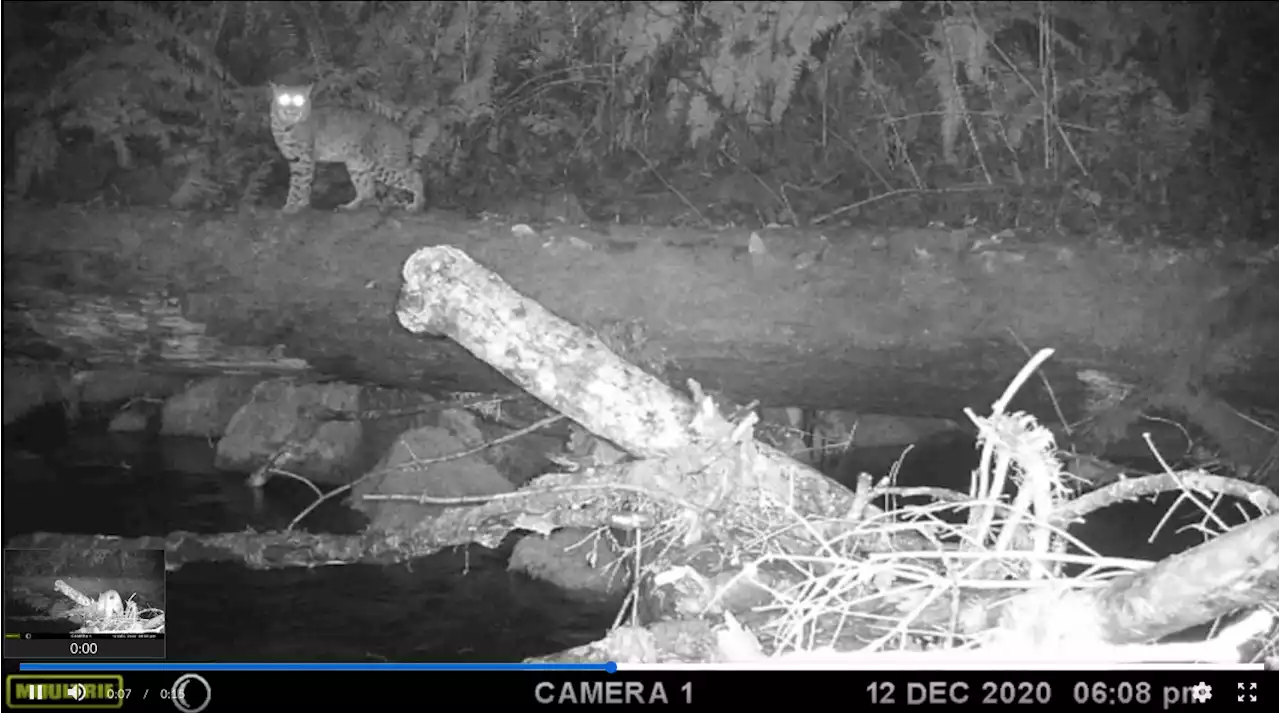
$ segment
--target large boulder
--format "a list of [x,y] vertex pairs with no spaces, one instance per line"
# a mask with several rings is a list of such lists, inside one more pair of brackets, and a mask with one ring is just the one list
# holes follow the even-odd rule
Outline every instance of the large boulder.
[[259,384],[253,389],[250,400],[235,412],[218,444],[215,464],[219,469],[249,472],[263,465],[287,443],[293,444],[292,455],[281,467],[316,482],[344,484],[360,470],[362,427],[361,421],[317,421],[317,408],[354,412],[358,410],[360,386],[341,383],[297,384],[288,379],[273,379]]
[[365,499],[366,495],[391,494],[445,498],[491,495],[513,491],[514,487],[497,469],[478,454],[449,459],[445,458],[473,448],[480,431],[465,426],[468,414],[456,414],[449,418],[441,418],[442,426],[425,426],[404,432],[383,458],[353,489],[349,505],[368,516],[373,530],[409,532],[430,524],[431,519],[450,505],[391,500]]
[[586,599],[608,598],[626,590],[631,580],[631,569],[616,563],[619,555],[615,550],[607,533],[573,528],[554,530],[549,536],[529,535],[517,542],[508,563],[508,569],[555,585],[578,597]]
[[164,403],[161,414],[160,433],[167,436],[188,436],[219,439],[224,433],[233,416],[251,397],[255,385],[261,380],[257,377],[225,376],[202,379],[191,384],[183,391],[168,398]]

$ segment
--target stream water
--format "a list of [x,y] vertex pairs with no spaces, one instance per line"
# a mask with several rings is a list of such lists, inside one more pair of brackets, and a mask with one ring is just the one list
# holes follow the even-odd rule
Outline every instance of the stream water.
[[[167,654],[171,660],[348,661],[509,661],[558,651],[600,638],[617,613],[621,602],[589,603],[572,599],[554,588],[505,569],[509,546],[494,551],[476,547],[454,550],[391,567],[359,566],[255,571],[236,564],[191,564],[167,575]],[[213,468],[213,445],[202,440],[111,434],[69,434],[54,414],[46,414],[5,429],[4,538],[31,532],[102,533],[133,537],[182,530],[201,532],[280,529],[311,500],[311,493],[289,479],[275,478],[268,484],[264,498],[256,500],[240,474],[220,473]],[[1192,526],[1203,517],[1194,506],[1182,505],[1162,528],[1167,534],[1150,542],[1151,532],[1165,519],[1174,498],[1130,504],[1108,508],[1074,533],[1103,554],[1154,560],[1197,544],[1205,538]],[[903,484],[930,482],[964,489],[963,484],[937,477],[941,473],[966,474],[976,460],[971,444],[958,443],[908,453],[901,478]],[[356,532],[362,525],[361,516],[335,504],[310,515],[306,526],[313,531]],[[866,450],[862,464],[869,473],[884,473],[901,449]],[[1241,519],[1232,508],[1218,508],[1233,524]],[[43,456],[44,465],[19,455],[23,451]],[[45,468],[40,477],[24,471]]]
[[[1197,497],[1201,507],[1181,493],[1170,493],[1153,498],[1116,503],[1088,515],[1085,521],[1070,528],[1070,534],[1102,556],[1155,561],[1199,545],[1223,530],[1247,521],[1246,510],[1256,515],[1256,510],[1232,498],[1214,498],[1201,494]],[[901,487],[939,486],[962,492],[968,492],[971,471],[979,465],[979,453],[971,439],[960,437],[940,440],[922,448],[897,448],[863,449],[851,463],[845,464],[838,479],[852,488],[858,471],[870,473],[878,480],[899,462],[896,483]],[[1149,460],[1118,463],[1135,473],[1160,472],[1160,464],[1153,458]],[[1212,511],[1214,520],[1206,515],[1206,508]]]
[[[190,564],[166,575],[166,653],[171,661],[512,661],[562,650],[601,638],[616,615],[621,602],[590,603],[571,599],[556,588],[506,570],[509,542],[503,549],[461,548],[390,567],[353,565],[322,568],[254,571],[237,564]],[[213,469],[213,447],[201,439],[166,439],[120,434],[65,434],[50,416],[43,427],[31,422],[5,430],[4,538],[32,532],[101,533],[133,537],[181,530],[207,532],[280,529],[313,498],[306,489],[286,479],[272,479],[260,504],[239,474],[221,473]],[[361,516],[336,504],[308,516],[308,530],[352,533],[362,526]],[[40,467],[15,455],[19,449],[44,456],[49,471],[38,477],[11,478],[9,470]]]

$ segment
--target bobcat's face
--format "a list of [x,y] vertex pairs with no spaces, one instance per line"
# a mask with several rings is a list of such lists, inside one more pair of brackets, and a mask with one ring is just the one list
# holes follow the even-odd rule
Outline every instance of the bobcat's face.
[[295,87],[272,84],[272,115],[275,120],[286,126],[290,126],[306,120],[310,114],[311,104],[310,96],[312,87],[310,85]]

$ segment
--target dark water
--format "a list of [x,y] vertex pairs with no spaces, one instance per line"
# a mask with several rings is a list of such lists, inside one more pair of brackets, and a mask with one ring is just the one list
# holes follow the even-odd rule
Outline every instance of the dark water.
[[[1103,556],[1155,561],[1197,546],[1221,531],[1221,526],[1208,522],[1209,534],[1195,527],[1205,519],[1204,511],[1177,493],[1166,493],[1157,497],[1115,504],[1090,514],[1085,521],[1070,528],[1070,534]],[[889,472],[895,462],[901,461],[896,482],[902,486],[934,485],[968,493],[970,472],[979,465],[979,453],[970,438],[948,438],[925,447],[913,448],[906,452],[901,447],[862,449],[852,463],[846,463],[838,479],[852,487],[858,471],[870,472],[876,479]],[[1248,520],[1239,507],[1242,503],[1233,498],[1222,498],[1216,502],[1202,494],[1198,497],[1202,503],[1213,507],[1214,514],[1229,528]],[[1154,461],[1121,464],[1134,469],[1134,473],[1158,472],[1161,466]],[[1253,517],[1257,515],[1256,509],[1246,505]]]
[[[508,661],[555,652],[600,638],[616,616],[620,602],[588,603],[572,600],[553,587],[506,570],[508,542],[503,549],[461,548],[391,567],[354,565],[305,570],[252,571],[236,564],[191,564],[167,575],[167,655],[173,660],[346,661]],[[30,422],[5,431],[4,539],[34,531],[114,534],[129,537],[182,530],[208,532],[280,529],[312,499],[306,489],[286,479],[272,479],[260,504],[239,474],[221,474],[212,468],[213,447],[201,439],[159,439],[146,436],[64,434],[53,416],[42,427]],[[309,515],[306,530],[351,533],[363,526],[360,515],[336,505]],[[38,463],[16,455],[20,448],[43,455],[52,472],[37,476]]]

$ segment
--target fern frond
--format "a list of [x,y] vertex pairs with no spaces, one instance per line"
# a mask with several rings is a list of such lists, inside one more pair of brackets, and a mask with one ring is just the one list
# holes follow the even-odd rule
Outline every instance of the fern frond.
[[633,67],[653,57],[673,38],[681,23],[680,14],[682,3],[668,1],[652,3],[633,3],[628,6],[628,11],[617,34],[617,42],[622,51],[621,63],[623,67]]
[[24,127],[17,132],[15,143],[20,148],[12,179],[5,187],[6,195],[24,196],[36,180],[54,168],[61,150],[53,123],[47,119],[41,119]]
[[472,119],[493,114],[492,88],[497,62],[508,46],[510,34],[519,20],[520,9],[511,3],[498,3],[485,19],[483,34],[479,38],[473,60],[468,63],[472,70],[464,75],[464,83],[454,90],[451,97],[454,104]]
[[372,4],[361,0],[343,0],[341,1],[329,3],[331,6],[336,8],[339,13],[348,25],[356,23],[363,18],[366,8]]
[[110,2],[95,3],[106,11],[132,21],[134,25],[134,31],[140,33],[142,38],[155,43],[169,43],[179,48],[184,56],[196,62],[225,83],[235,85],[234,80],[211,51],[197,42],[171,20],[142,3],[129,0],[117,0]]
[[171,207],[181,210],[186,210],[207,208],[215,204],[221,193],[220,187],[211,174],[210,158],[206,152],[200,151],[187,165],[187,169],[177,188],[170,196],[169,203]]
[[328,42],[325,36],[315,2],[291,3],[301,22],[306,31],[307,45],[310,50],[318,75],[323,76],[333,64],[332,58]]
[[272,170],[272,164],[264,161],[250,173],[245,183],[239,202],[241,206],[246,207],[259,204],[265,192]]

